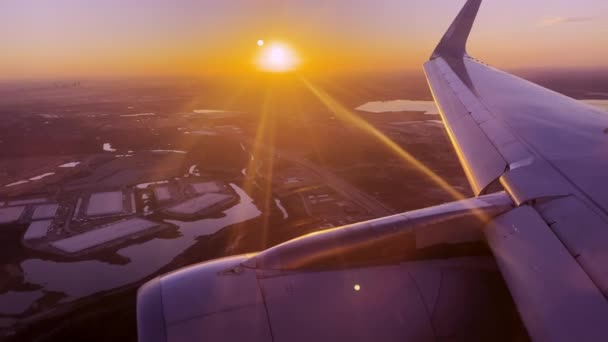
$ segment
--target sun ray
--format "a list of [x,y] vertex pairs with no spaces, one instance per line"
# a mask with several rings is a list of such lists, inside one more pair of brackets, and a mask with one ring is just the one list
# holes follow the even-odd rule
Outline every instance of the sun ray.
[[260,168],[263,162],[263,147],[267,138],[267,132],[269,124],[270,110],[269,112],[270,102],[270,90],[267,89],[264,96],[259,122],[257,126],[254,139],[250,146],[250,151],[249,149],[250,156],[248,164],[246,168],[246,176],[243,188],[246,192],[250,193],[253,189],[256,178],[259,174]]
[[312,138],[308,140],[312,146],[313,152],[318,162],[322,163],[322,166],[326,163],[323,155],[321,152],[321,147],[319,143],[318,144],[319,139],[317,138],[319,134],[318,130],[314,129],[309,115],[307,115],[303,108],[303,102],[299,95],[294,95],[294,101],[296,110],[297,110],[296,115],[302,125],[302,127],[308,136]]
[[273,193],[272,184],[275,154],[276,120],[276,97],[271,83],[266,88],[261,110],[259,122],[257,126],[255,136],[249,147],[251,156],[246,169],[246,175],[243,188],[246,192],[251,193],[258,192],[261,197],[260,207],[264,213],[262,219],[260,239],[264,247],[268,247],[269,239],[270,212],[272,211],[273,201]]
[[[300,77],[302,81],[309,90],[339,119],[349,123],[375,138],[404,161],[413,166],[421,173],[425,176],[429,178],[432,182],[445,191],[456,200],[463,200],[468,198],[458,191],[440,176],[392,140],[379,130],[362,118],[352,112],[323,90],[315,86],[303,77]],[[480,220],[486,221],[488,218],[483,213],[476,211]]]

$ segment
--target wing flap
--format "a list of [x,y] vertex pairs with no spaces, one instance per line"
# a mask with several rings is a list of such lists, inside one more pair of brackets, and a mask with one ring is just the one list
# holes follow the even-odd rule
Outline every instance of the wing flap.
[[572,254],[594,282],[604,294],[608,294],[608,254],[606,250],[606,241],[608,241],[608,231],[603,220],[594,212],[575,197],[569,196],[538,205],[538,209],[547,222],[551,222],[551,227],[561,241],[563,241]]
[[608,336],[608,326],[605,321],[608,316],[608,302],[592,281],[535,210],[528,206],[523,206],[496,219],[485,231],[490,246],[531,336],[534,341],[599,341]]

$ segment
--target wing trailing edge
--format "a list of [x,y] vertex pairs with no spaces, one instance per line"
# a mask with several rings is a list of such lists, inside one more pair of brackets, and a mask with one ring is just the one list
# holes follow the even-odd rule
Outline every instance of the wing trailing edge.
[[438,57],[450,57],[461,58],[467,55],[466,48],[467,41],[481,4],[483,0],[468,0],[458,15],[445,34],[433,53],[430,59],[434,59]]

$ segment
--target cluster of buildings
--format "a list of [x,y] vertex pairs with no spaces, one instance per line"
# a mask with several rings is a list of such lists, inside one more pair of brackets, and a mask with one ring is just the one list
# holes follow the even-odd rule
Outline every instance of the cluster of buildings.
[[17,199],[9,201],[0,202],[0,225],[6,225],[30,223],[29,227],[24,235],[24,240],[31,240],[44,238],[50,229],[54,218],[60,213],[60,205],[51,201],[48,197],[37,197],[35,198]]
[[170,184],[157,185],[153,187],[154,197],[161,212],[167,216],[179,219],[193,219],[211,214],[234,203],[237,199],[233,192],[226,185],[214,182],[184,183],[175,182]]
[[108,191],[60,195],[56,198],[42,197],[33,197],[0,201],[0,225],[7,228],[27,226],[23,234],[22,241],[25,246],[34,249],[66,255],[77,255],[99,251],[122,243],[126,239],[132,239],[161,230],[170,226],[162,220],[166,218],[189,220],[199,219],[225,209],[239,201],[238,197],[232,188],[224,184],[215,182],[192,182],[176,180],[159,182],[141,187],[130,187]]

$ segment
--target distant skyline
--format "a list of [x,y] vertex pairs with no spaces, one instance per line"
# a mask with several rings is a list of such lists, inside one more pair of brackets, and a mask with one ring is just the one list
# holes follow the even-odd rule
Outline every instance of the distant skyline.
[[[43,1],[31,0],[0,0],[0,40],[2,47],[0,58],[0,78],[127,76],[193,75],[214,72],[243,72],[251,70],[258,39],[284,42],[296,50],[302,62],[302,71],[347,70],[419,70],[465,0],[352,0],[348,1],[304,0],[228,0],[206,1],[184,0],[116,0],[94,1],[66,0]],[[599,0],[513,0],[507,1],[485,0],[471,38],[469,53],[499,68],[608,68],[608,2]]]

